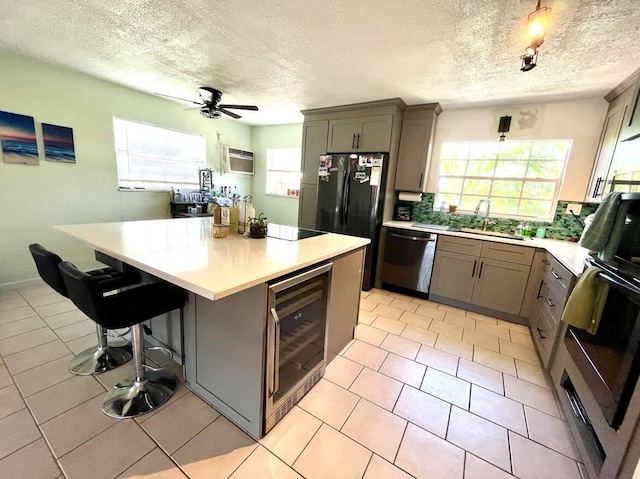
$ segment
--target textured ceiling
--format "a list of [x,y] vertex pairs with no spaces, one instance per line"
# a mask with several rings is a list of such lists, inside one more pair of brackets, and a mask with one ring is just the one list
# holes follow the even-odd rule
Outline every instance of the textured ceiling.
[[524,33],[524,20],[535,7],[535,0],[188,0],[33,0],[28,1],[0,0],[0,46],[136,89],[196,99],[198,86],[210,86],[224,91],[223,102],[257,104],[261,112],[240,112],[249,124],[272,124],[301,121],[299,110],[401,96],[407,104],[439,101],[445,108],[544,99],[574,98],[605,94],[640,66],[640,10],[638,0],[543,0],[552,10],[545,44],[541,48],[537,69],[521,73],[519,57],[528,43]]

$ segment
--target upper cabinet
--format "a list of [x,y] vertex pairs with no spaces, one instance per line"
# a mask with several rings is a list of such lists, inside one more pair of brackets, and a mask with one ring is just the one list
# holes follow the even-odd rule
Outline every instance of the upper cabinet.
[[405,111],[401,132],[395,183],[395,190],[406,191],[425,192],[428,171],[430,164],[437,117],[442,110],[438,103],[409,106]]
[[368,152],[388,152],[390,147],[392,126],[393,126],[393,115],[383,115],[379,116],[367,116],[356,118],[342,118],[333,120],[329,120],[329,131],[326,149],[328,153],[357,151]]
[[[633,94],[630,106],[627,110],[623,120],[622,130],[620,137],[620,141],[628,141],[640,137],[640,78],[637,78],[635,86],[633,88]],[[634,75],[637,75],[637,71]]]
[[306,184],[313,184],[317,183],[318,171],[318,164],[319,156],[326,153],[328,126],[329,122],[326,120],[319,120],[315,121],[305,121],[303,125],[302,154],[301,174],[302,173],[301,183]]

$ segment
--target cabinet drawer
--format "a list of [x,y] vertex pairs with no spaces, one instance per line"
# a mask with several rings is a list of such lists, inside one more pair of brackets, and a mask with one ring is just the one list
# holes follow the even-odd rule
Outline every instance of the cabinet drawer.
[[554,326],[554,333],[556,332],[559,326],[563,310],[566,303],[566,298],[558,294],[557,293],[556,288],[553,282],[555,279],[547,277],[548,287],[542,303],[543,307],[546,311],[552,326]]
[[549,280],[549,288],[554,290],[555,294],[566,299],[573,285],[574,277],[572,273],[550,254],[547,254],[547,259],[549,263],[545,268],[545,272]]
[[513,245],[488,241],[483,241],[481,255],[483,258],[487,258],[519,264],[527,265],[531,265],[535,251],[534,248]]
[[538,347],[538,351],[543,363],[546,366],[549,360],[555,343],[556,335],[554,328],[550,323],[544,309],[540,308],[536,310],[535,316],[536,314],[535,329],[531,332]]
[[482,249],[482,241],[471,239],[452,236],[439,235],[437,241],[437,249],[440,251],[445,251],[475,256],[479,256]]

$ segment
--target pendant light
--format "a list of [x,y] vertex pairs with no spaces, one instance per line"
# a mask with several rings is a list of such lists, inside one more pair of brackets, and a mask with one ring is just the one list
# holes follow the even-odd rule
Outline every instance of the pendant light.
[[520,71],[526,71],[532,70],[537,65],[538,53],[539,47],[543,44],[548,22],[548,17],[552,9],[547,6],[541,7],[541,0],[538,0],[536,9],[528,15],[526,26],[527,30],[527,34],[531,37],[531,44],[525,49],[525,54],[520,57],[522,61]]
[[501,133],[500,138],[499,136],[499,141],[504,142],[506,137],[505,134],[506,133],[510,131],[511,116],[502,116],[504,117],[500,117],[498,129],[498,132]]

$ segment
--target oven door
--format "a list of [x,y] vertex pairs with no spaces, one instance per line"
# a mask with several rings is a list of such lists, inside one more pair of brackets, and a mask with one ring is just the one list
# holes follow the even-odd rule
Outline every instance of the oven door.
[[565,345],[599,405],[604,416],[611,427],[616,428],[621,424],[640,372],[640,289],[622,278],[609,271],[603,271],[598,276],[599,280],[606,282],[610,288],[600,324],[597,333],[593,335],[583,330],[569,326],[565,338]]
[[[329,286],[329,273],[333,264],[329,263],[269,286],[266,361],[266,406],[265,414],[268,431],[291,407],[280,410],[282,406],[293,406],[313,384],[307,382],[312,377],[321,371],[324,365],[325,349],[326,315]],[[276,418],[271,417],[277,412]]]

